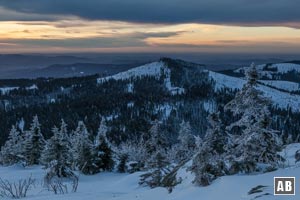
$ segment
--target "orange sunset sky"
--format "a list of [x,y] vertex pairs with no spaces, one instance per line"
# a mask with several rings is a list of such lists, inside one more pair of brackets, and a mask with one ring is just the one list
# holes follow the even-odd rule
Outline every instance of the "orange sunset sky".
[[[132,4],[130,8],[125,2],[123,10],[116,5],[122,1],[114,0],[114,4],[103,5],[97,1],[87,0],[92,5],[99,6],[99,11],[83,5],[77,0],[72,1],[62,0],[61,2],[44,0],[39,1],[31,0],[26,1],[18,0],[11,4],[0,0],[0,53],[39,52],[261,52],[284,53],[296,52],[300,50],[300,25],[292,4],[289,12],[280,13],[274,20],[272,11],[267,11],[269,7],[276,10],[285,9],[279,4],[273,5],[271,1],[261,5],[265,10],[265,16],[256,3],[254,9],[252,3],[249,9],[243,10],[243,4],[236,5],[242,10],[237,11],[233,9],[224,13],[217,13],[212,5],[219,9],[222,5],[228,10],[235,0],[225,0],[228,4],[209,4],[209,1],[202,1],[202,5],[192,0],[184,1],[176,0],[172,1],[168,0],[162,5],[155,1],[145,5],[133,4],[135,0],[124,1]],[[191,6],[175,7],[169,11],[175,13],[165,14],[172,3],[191,3]],[[203,10],[204,5],[213,10],[205,14]],[[150,11],[143,11],[137,12],[136,9],[144,9],[147,5]],[[134,10],[131,15],[130,9]],[[258,13],[254,12],[256,7]],[[154,15],[151,16],[151,9]],[[251,2],[241,0],[241,2]],[[61,9],[57,10],[58,5]],[[163,7],[157,10],[159,6]]]

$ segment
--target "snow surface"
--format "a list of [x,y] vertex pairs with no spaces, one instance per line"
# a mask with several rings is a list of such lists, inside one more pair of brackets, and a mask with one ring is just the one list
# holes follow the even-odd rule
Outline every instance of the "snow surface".
[[[267,67],[270,69],[274,69],[274,71],[263,70],[266,65],[266,64],[257,65],[256,68],[261,72],[259,73],[263,76],[269,77],[267,78],[272,78],[272,75],[277,74],[282,74],[290,72],[295,70],[296,72],[300,72],[300,66],[299,64],[287,63],[275,63],[277,64],[272,64]],[[243,73],[250,67],[241,67],[243,68],[239,68],[235,70],[234,71],[234,72],[239,73]]]
[[276,88],[281,89],[292,92],[293,91],[299,91],[300,89],[300,84],[298,83],[288,81],[272,80],[260,80],[259,82],[263,83],[269,86],[275,87]]
[[127,71],[118,73],[114,75],[102,78],[97,79],[97,82],[100,84],[111,79],[118,80],[124,80],[129,79],[134,77],[151,76],[160,77],[161,73],[161,71],[165,66],[163,62],[155,62],[131,69]]
[[277,68],[277,72],[282,73],[287,73],[287,72],[295,70],[295,71],[300,72],[300,66],[299,64],[287,63],[278,63],[276,64],[272,64],[271,67],[273,68]]
[[216,91],[217,91],[223,88],[240,89],[241,89],[246,82],[246,81],[240,78],[228,76],[220,73],[209,71],[209,75],[212,79],[216,81],[215,90]]
[[207,100],[209,101],[205,101],[203,107],[204,105],[204,108],[207,112],[212,113],[216,111],[217,110],[217,106],[215,101],[211,101]]
[[[286,108],[291,107],[293,111],[297,111],[298,112],[300,108],[300,95],[291,94],[287,92],[283,92],[273,88],[263,85],[259,85],[258,88],[260,90],[264,93],[265,96],[270,98],[276,106],[286,109]],[[246,82],[246,80],[239,78],[226,75],[209,71],[209,75],[216,83],[215,87],[215,91],[217,91],[223,88],[240,89],[241,89]]]
[[133,101],[131,101],[127,103],[127,108],[133,108],[135,104]]
[[[42,179],[45,172],[40,166],[36,166],[24,168],[20,166],[0,167],[0,178],[13,182],[31,176],[37,180],[36,184],[29,192],[25,200],[83,200],[81,199],[96,200],[104,199],[107,200],[131,200],[135,199],[146,200],[160,199],[169,200],[195,200],[199,199],[208,200],[218,200],[222,199],[239,200],[259,199],[264,200],[272,199],[276,200],[285,199],[293,200],[299,199],[300,191],[298,186],[300,178],[300,168],[295,163],[293,158],[296,151],[300,148],[300,143],[288,145],[281,153],[290,162],[287,168],[263,174],[225,176],[217,179],[210,186],[204,187],[195,186],[192,182],[195,176],[186,170],[191,165],[191,161],[187,163],[177,172],[177,177],[182,179],[182,182],[174,188],[172,193],[169,194],[165,188],[159,188],[151,189],[147,187],[138,186],[139,178],[142,172],[130,174],[108,173],[101,173],[94,175],[88,176],[80,174],[78,190],[76,193],[70,193],[62,195],[55,195],[42,187]],[[296,177],[296,196],[273,196],[273,178],[276,176],[287,176]],[[267,186],[261,192],[248,195],[249,190],[259,185]],[[257,197],[266,193],[270,194],[259,197]]]
[[165,85],[169,92],[170,90],[171,94],[172,95],[181,95],[185,93],[185,89],[184,88],[176,87],[172,86],[171,79],[171,70],[169,68],[165,67],[164,69],[164,73],[166,76],[164,82]]
[[291,144],[285,147],[282,151],[281,153],[280,151],[280,155],[286,159],[285,164],[287,167],[291,167],[300,166],[300,163],[296,163],[295,154],[296,151],[299,150],[300,150],[300,144],[298,143],[295,143]]
[[[98,84],[104,83],[104,82],[112,79],[117,80],[129,80],[133,78],[147,76],[153,76],[157,78],[160,78],[163,72],[166,76],[166,77],[164,81],[166,88],[170,91],[171,95],[179,95],[184,94],[185,91],[184,88],[177,87],[173,87],[170,79],[171,73],[170,69],[165,66],[164,62],[160,61],[161,62],[155,62],[131,69],[127,71],[123,72],[110,76],[102,78],[98,78],[97,81]],[[134,86],[130,83],[127,87],[127,91],[129,92],[133,92]]]
[[10,91],[15,90],[20,88],[18,87],[2,87],[4,88],[0,88],[0,93],[3,95],[9,94]]
[[157,105],[156,105],[154,110],[155,110],[156,113],[161,112],[162,112],[165,119],[167,119],[170,115],[172,111],[174,108],[173,106],[167,103],[163,103],[165,104]]
[[264,91],[263,92],[265,96],[270,98],[278,107],[282,108],[286,108],[290,107],[293,111],[298,112],[299,112],[300,106],[300,95],[291,94],[274,89],[266,86],[261,85],[257,88],[262,91]]
[[33,84],[33,85],[25,88],[28,90],[34,90],[38,89],[37,85]]
[[134,89],[134,85],[132,83],[128,83],[130,84],[127,84],[127,92],[129,93],[133,93]]

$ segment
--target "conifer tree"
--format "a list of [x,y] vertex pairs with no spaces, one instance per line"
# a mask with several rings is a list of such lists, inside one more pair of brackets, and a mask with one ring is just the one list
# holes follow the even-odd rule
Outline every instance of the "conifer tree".
[[225,130],[225,127],[220,118],[219,113],[213,113],[208,116],[208,120],[209,126],[206,132],[206,133],[203,144],[201,144],[211,151],[215,153],[213,154],[219,154],[219,155],[227,151],[228,140],[228,136]]
[[46,143],[45,149],[43,151],[41,161],[46,167],[48,169],[48,173],[50,177],[49,180],[52,177],[56,176],[60,178],[63,177],[68,177],[72,174],[71,172],[70,151],[70,147],[67,139],[66,125],[62,119],[62,121],[61,130],[56,127],[52,128],[53,135]]
[[126,164],[128,159],[128,155],[126,154],[121,154],[119,159],[120,161],[117,168],[119,173],[125,173],[127,171],[127,167]]
[[[140,171],[144,168],[145,164],[145,162],[148,158],[148,154],[146,149],[145,146],[145,142],[143,137],[139,137],[141,138],[137,138],[131,139],[125,142],[121,143],[115,151],[118,152],[120,162],[118,167],[119,171],[126,171],[126,170],[133,173],[133,172]],[[130,162],[127,169],[126,168],[126,163]]]
[[148,137],[145,141],[146,154],[147,158],[145,161],[145,167],[149,171],[141,176],[140,183],[142,185],[147,185],[151,187],[152,188],[156,187],[163,186],[163,180],[164,178],[170,171],[168,167],[169,163],[166,156],[169,148],[168,147],[168,143],[161,130],[161,123],[157,120],[155,120],[152,124],[151,128],[149,130],[149,135]]
[[153,188],[161,186],[163,186],[163,179],[170,171],[167,167],[168,163],[169,164],[165,156],[163,155],[159,152],[157,152],[157,153],[153,155],[153,160],[152,158],[150,164],[149,162],[150,171],[142,175],[141,175],[139,184],[143,185],[147,185]]
[[161,130],[161,126],[159,121],[157,120],[155,120],[152,125],[149,131],[149,136],[147,141],[146,139],[145,147],[150,157],[159,151],[163,154],[165,154],[168,147],[168,143]]
[[221,121],[219,117],[219,113],[213,113],[209,115],[208,120],[210,126],[208,128],[201,147],[195,158],[193,160],[192,170],[196,176],[194,182],[199,185],[204,186],[211,184],[211,182],[220,176],[228,174],[227,168],[225,164],[225,157],[227,148],[226,147],[228,143],[228,137],[225,132],[225,128]]
[[19,162],[23,160],[22,144],[23,142],[22,138],[19,131],[17,130],[15,126],[12,126],[12,127],[9,134],[8,139],[5,144],[1,149],[1,160],[3,164],[7,165],[11,165]]
[[179,143],[177,149],[176,158],[178,162],[179,162],[183,160],[189,159],[194,155],[196,148],[196,140],[193,134],[192,133],[191,127],[189,122],[182,121],[181,125],[180,123],[180,128],[178,137]]
[[229,147],[228,158],[234,163],[231,170],[233,174],[239,171],[250,172],[258,170],[257,167],[257,163],[262,163],[270,165],[270,167],[276,167],[281,159],[277,153],[281,147],[281,142],[276,131],[270,128],[271,118],[269,108],[271,103],[269,99],[263,96],[263,93],[257,89],[257,81],[259,76],[254,64],[253,63],[249,70],[246,72],[247,82],[241,90],[236,95],[234,99],[225,106],[225,111],[231,111],[238,120],[228,126],[227,129],[230,134],[231,141]]
[[101,170],[106,171],[110,171],[114,168],[113,152],[108,141],[107,136],[107,131],[108,129],[105,122],[104,118],[103,117],[99,127],[95,142],[95,150],[97,158],[96,163],[95,163],[99,168]]
[[24,153],[26,164],[29,165],[39,164],[39,160],[41,156],[41,151],[42,153],[45,143],[45,141],[43,136],[41,132],[41,126],[38,119],[38,116],[34,116],[31,126],[29,131],[26,132],[26,136],[24,146]]
[[82,121],[80,121],[73,135],[72,151],[74,158],[74,163],[77,168],[82,172],[85,174],[93,174],[98,172],[100,167],[96,166],[96,165],[98,157],[97,157],[93,144],[91,140],[91,136],[87,129],[85,125]]
[[82,157],[81,153],[83,146],[86,142],[85,140],[89,137],[89,134],[84,123],[81,121],[79,121],[76,129],[72,134],[70,138],[71,148],[73,159],[74,168],[81,162],[80,160]]
[[104,117],[102,117],[98,130],[97,136],[99,140],[100,135],[101,136],[107,137],[108,128]]

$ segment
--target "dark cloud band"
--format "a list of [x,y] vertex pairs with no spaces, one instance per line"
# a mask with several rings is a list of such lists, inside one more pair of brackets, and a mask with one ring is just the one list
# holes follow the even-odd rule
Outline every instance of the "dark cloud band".
[[21,13],[27,13],[43,15],[62,15],[75,16],[91,20],[115,20],[132,22],[151,23],[190,23],[194,22],[199,23],[251,25],[252,26],[273,25],[292,24],[297,25],[300,21],[300,14],[299,10],[300,0],[13,0],[0,0],[0,6]]
[[135,32],[130,34],[119,34],[118,36],[110,37],[99,37],[83,38],[79,38],[51,39],[51,36],[46,35],[42,35],[43,39],[6,39],[0,40],[0,44],[11,45],[27,45],[32,46],[51,47],[65,47],[88,48],[101,48],[124,47],[144,47],[149,45],[143,39],[152,38],[162,38],[166,37],[175,36],[184,32],[151,32],[149,33]]

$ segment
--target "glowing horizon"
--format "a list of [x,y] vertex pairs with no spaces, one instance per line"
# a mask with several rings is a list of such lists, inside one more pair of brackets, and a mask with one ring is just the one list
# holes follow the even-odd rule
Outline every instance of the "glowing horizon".
[[[237,10],[224,21],[220,20],[222,14],[215,14],[206,13],[207,17],[203,17],[203,22],[199,22],[199,15],[193,7],[181,8],[187,10],[180,15],[166,15],[162,12],[152,16],[145,9],[145,17],[132,9],[132,16],[129,9],[127,15],[110,10],[100,14],[90,6],[86,8],[79,1],[74,4],[68,4],[72,8],[70,12],[67,8],[59,10],[48,1],[43,4],[37,1],[31,0],[34,4],[29,8],[27,4],[0,3],[0,53],[5,53],[68,52],[245,52],[249,53],[256,52],[266,52],[275,53],[279,52],[292,53],[300,50],[300,24],[297,19],[291,18],[288,12],[273,20],[273,10],[263,16],[261,12],[248,19]],[[147,5],[150,9],[155,10],[156,3]],[[78,5],[83,6],[83,11],[76,11]],[[235,0],[225,0],[229,3],[223,5],[229,6]],[[252,11],[241,6],[245,13]],[[102,4],[97,1],[91,0],[95,5]],[[62,1],[62,5],[66,5],[68,1]],[[253,7],[257,9],[257,5],[253,3]],[[188,14],[189,9],[193,15]],[[273,5],[277,7],[283,5]],[[90,9],[92,14],[89,14]]]

